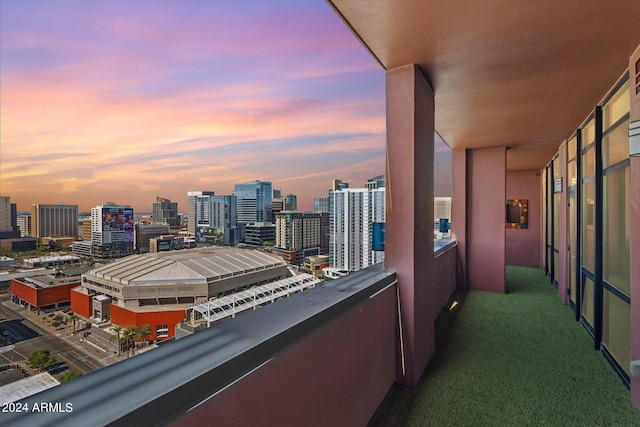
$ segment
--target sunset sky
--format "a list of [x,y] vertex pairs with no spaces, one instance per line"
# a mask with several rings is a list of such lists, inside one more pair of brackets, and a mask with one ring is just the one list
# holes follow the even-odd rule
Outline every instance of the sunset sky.
[[106,201],[132,205],[136,211],[149,211],[156,195],[179,202],[179,211],[186,212],[186,191],[211,190],[220,195],[232,194],[234,184],[257,179],[273,182],[273,187],[298,195],[299,209],[312,209],[314,197],[324,197],[334,177],[362,187],[366,179],[385,173],[385,73],[324,1],[241,1],[231,2],[192,0],[103,1],[0,1],[0,115],[0,195],[9,196],[22,212],[35,203],[77,203],[82,212]]

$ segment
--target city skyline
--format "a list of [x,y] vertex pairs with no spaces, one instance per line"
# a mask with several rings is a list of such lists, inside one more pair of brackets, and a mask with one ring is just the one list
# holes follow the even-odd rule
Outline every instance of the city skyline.
[[260,179],[299,197],[301,210],[312,210],[314,197],[325,196],[332,179],[339,177],[357,187],[385,170],[385,72],[352,36],[325,2],[184,2],[164,1],[79,3],[71,1],[16,2],[1,2],[0,49],[1,85],[0,162],[1,194],[10,196],[20,211],[28,211],[32,204],[78,204],[80,212],[107,201],[132,205],[137,212],[149,211],[157,195],[178,202],[180,212],[186,211],[187,192],[205,187],[221,195],[231,195],[235,184]]

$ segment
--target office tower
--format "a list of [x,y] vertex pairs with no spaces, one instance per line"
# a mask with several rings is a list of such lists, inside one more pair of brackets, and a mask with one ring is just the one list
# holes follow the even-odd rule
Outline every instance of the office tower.
[[274,218],[276,217],[277,213],[281,212],[285,210],[285,204],[286,202],[284,198],[273,198],[272,203],[272,214]]
[[136,253],[147,253],[151,251],[151,245],[150,240],[156,237],[168,235],[170,231],[170,226],[167,224],[136,224],[134,230],[134,236],[135,243],[134,248]]
[[92,222],[92,245],[93,255],[102,258],[111,258],[125,256],[132,254],[134,250],[134,212],[132,207],[128,205],[118,205],[114,203],[108,202],[103,205],[99,205],[91,209]]
[[273,190],[272,194],[274,199],[279,198],[277,199],[282,198],[281,194],[282,194],[280,189],[273,189],[272,192]]
[[238,242],[237,215],[237,198],[234,196],[224,196],[202,195],[195,198],[195,234],[198,240],[230,246],[235,246]]
[[328,213],[329,211],[329,198],[327,197],[318,197],[314,198],[314,207],[313,211],[316,212],[324,212]]
[[197,224],[196,215],[196,201],[198,196],[213,196],[215,192],[211,191],[189,191],[187,194],[187,226],[189,234],[193,236],[196,232],[196,222]]
[[320,251],[321,241],[321,213],[308,213],[289,211],[284,211],[276,214],[276,248],[282,251],[284,260],[294,264],[301,263],[306,256],[314,255],[318,255]]
[[84,218],[82,221],[82,231],[81,236],[83,241],[91,241],[92,239],[92,218],[90,217],[88,218]]
[[72,237],[76,237],[78,232],[78,206],[74,205],[58,204],[54,205],[34,204],[31,211],[33,236],[39,240],[45,237],[67,236]]
[[285,197],[285,210],[289,211],[289,210],[293,211],[297,211],[297,196],[293,194],[287,194]]
[[0,232],[13,232],[17,231],[17,211],[16,204],[12,204],[10,201],[10,197],[6,196],[0,196]]
[[9,196],[0,196],[0,239],[13,239],[21,237],[21,233],[18,227],[17,208],[16,204],[11,204]]
[[248,244],[258,246],[263,246],[268,241],[272,246],[276,239],[276,225],[271,223],[255,222],[256,223],[245,224],[245,243]]
[[276,213],[283,211],[297,211],[297,196],[293,194],[289,194],[285,196],[278,198],[273,197],[272,208],[273,217],[275,220]]
[[[238,224],[247,224],[257,222],[272,222],[272,186],[271,182],[263,182],[258,180],[254,180],[245,184],[235,184],[234,194],[237,198],[237,204]],[[240,241],[243,241],[244,236],[240,235]]]
[[332,201],[330,240],[330,262],[332,267],[351,271],[355,271],[360,269],[383,261],[385,253],[372,250],[372,234],[373,222],[385,222],[385,188],[372,189],[360,188],[353,189],[345,188],[331,193]]
[[30,214],[26,214],[22,215],[18,215],[17,220],[17,224],[20,231],[20,237],[31,236],[32,234],[32,223]]
[[157,196],[156,201],[152,205],[152,222],[156,224],[165,224],[169,225],[171,229],[177,229],[180,225],[180,218],[178,215],[178,206],[177,202],[172,202],[168,199]]

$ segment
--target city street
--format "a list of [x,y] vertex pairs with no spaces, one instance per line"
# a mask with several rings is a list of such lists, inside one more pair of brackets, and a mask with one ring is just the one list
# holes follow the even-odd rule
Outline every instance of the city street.
[[54,328],[47,322],[41,320],[43,314],[38,315],[10,301],[6,298],[2,298],[0,304],[0,326],[4,326],[4,335],[0,341],[0,364],[21,363],[26,366],[29,354],[37,348],[47,348],[57,360],[68,365],[71,371],[86,374],[107,365],[115,362],[118,358],[107,351],[84,340],[82,332],[74,334],[72,324],[62,328]]

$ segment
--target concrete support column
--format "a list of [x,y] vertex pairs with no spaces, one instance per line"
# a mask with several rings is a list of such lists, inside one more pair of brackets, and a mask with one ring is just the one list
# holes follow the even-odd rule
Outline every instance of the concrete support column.
[[[630,157],[630,188],[629,192],[630,202],[630,218],[632,223],[630,227],[630,270],[631,326],[631,361],[640,360],[640,229],[637,225],[637,218],[640,218],[640,157]],[[640,59],[640,45],[631,57],[629,66],[631,99],[630,114],[630,122],[640,120],[640,94],[636,93],[636,76],[637,64]],[[631,376],[631,401],[640,411],[640,379]]]
[[401,316],[400,355],[398,383],[409,386],[416,385],[434,351],[435,343],[433,322],[438,313],[433,313],[431,301],[433,293],[431,275],[433,263],[433,214],[434,180],[433,176],[434,144],[434,93],[415,64],[388,70],[386,79],[387,117],[387,164],[385,268],[397,272]]
[[555,267],[557,272],[558,282],[558,294],[560,299],[564,304],[568,304],[569,300],[570,274],[569,268],[568,243],[569,239],[568,214],[568,193],[569,189],[567,163],[567,143],[566,141],[559,147],[558,164],[560,169],[559,175],[562,179],[562,192],[560,193],[558,209],[558,246],[559,252],[558,263]]
[[506,147],[498,148],[474,149],[468,151],[467,160],[467,204],[466,208],[467,224],[466,242],[467,270],[468,289],[501,293],[505,293],[505,246],[506,224]]
[[452,153],[452,186],[451,231],[452,239],[457,241],[458,260],[457,283],[457,290],[464,291],[468,289],[467,276],[467,258],[466,245],[467,223],[467,150],[454,150]]

